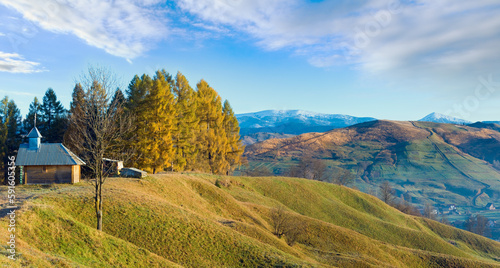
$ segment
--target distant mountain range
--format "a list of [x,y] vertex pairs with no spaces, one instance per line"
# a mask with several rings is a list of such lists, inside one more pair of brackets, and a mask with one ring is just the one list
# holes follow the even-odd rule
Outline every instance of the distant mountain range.
[[397,196],[408,193],[412,198],[414,203],[424,204],[428,202],[437,205],[444,205],[448,203],[479,208],[490,202],[497,204],[500,200],[500,168],[496,161],[500,160],[500,132],[485,127],[497,127],[493,125],[480,125],[480,128],[468,126],[428,122],[411,122],[379,120],[359,124],[345,128],[332,130],[324,133],[309,133],[283,139],[271,139],[247,146],[244,155],[247,159],[250,167],[265,167],[276,175],[285,174],[290,166],[296,165],[301,158],[313,157],[322,161],[335,174],[335,168],[346,168],[358,177],[355,184],[359,189],[366,192],[377,187],[384,181],[389,181],[397,191]]
[[[330,130],[352,126],[358,124],[377,120],[376,118],[370,117],[358,117],[340,114],[327,114],[311,112],[300,110],[267,110],[259,112],[240,114],[236,114],[240,127],[240,135],[242,136],[243,144],[248,145],[274,138],[285,138],[306,133],[315,132],[325,132]],[[423,122],[444,123],[459,125],[470,125],[472,122],[462,119],[437,113],[432,113],[417,121]],[[482,122],[476,123],[473,127],[493,129],[498,131],[498,121],[491,121],[489,122]]]
[[261,132],[270,133],[291,134],[295,135],[312,132],[323,132],[338,128],[341,128],[377,119],[370,117],[356,117],[347,115],[335,114],[327,114],[317,113],[299,110],[267,110],[253,113],[237,114],[236,117],[238,119],[240,127],[240,135],[245,136],[255,133]]
[[[300,110],[266,110],[258,112],[239,114],[236,115],[240,125],[240,135],[245,136],[254,133],[264,132],[265,133],[271,133],[292,134],[297,135],[312,132],[323,132],[334,129],[346,127],[361,123],[377,120],[376,118],[370,117],[358,117],[340,114],[328,114],[318,113]],[[434,112],[417,121],[440,123],[461,124],[471,124],[472,122],[462,119],[437,113]],[[484,123],[499,123],[496,121],[492,121]]]

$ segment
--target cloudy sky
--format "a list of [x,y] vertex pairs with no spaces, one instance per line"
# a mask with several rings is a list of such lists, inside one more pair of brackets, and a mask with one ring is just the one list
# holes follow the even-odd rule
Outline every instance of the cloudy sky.
[[17,103],[24,115],[34,96],[41,98],[48,87],[52,87],[67,108],[75,82],[89,65],[105,66],[117,73],[125,88],[135,74],[151,74],[162,68],[173,74],[180,71],[187,76],[193,86],[203,77],[224,98],[230,101],[237,114],[269,109],[298,109],[326,113],[337,113],[400,120],[417,120],[434,111],[471,120],[500,120],[500,2],[496,0],[467,1],[463,0],[414,0],[410,1],[386,0],[349,1],[345,0],[179,0],[173,1],[103,0],[0,0],[0,96],[7,95]]

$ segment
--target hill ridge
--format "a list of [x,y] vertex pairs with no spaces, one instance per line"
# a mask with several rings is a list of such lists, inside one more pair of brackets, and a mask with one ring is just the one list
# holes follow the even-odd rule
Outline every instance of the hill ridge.
[[[500,169],[496,169],[494,165],[500,157],[500,131],[450,124],[414,121],[375,120],[340,129],[336,129],[323,133],[308,133],[290,138],[269,140],[247,146],[244,155],[249,161],[249,168],[264,168],[277,175],[284,175],[294,166],[298,165],[301,159],[309,157],[324,162],[325,171],[320,179],[329,181],[341,169],[348,169],[356,178],[354,185],[365,192],[374,191],[383,181],[387,181],[395,188],[397,197],[404,195],[422,208],[425,203],[433,204],[441,213],[447,204],[455,204],[461,207],[462,212],[472,211],[480,212],[487,203],[497,203],[500,195]],[[494,235],[500,239],[500,228]],[[240,172],[244,174],[244,167]]]
[[[24,265],[60,266],[69,265],[100,266],[151,266],[160,267],[180,265],[185,267],[218,266],[244,267],[249,266],[355,267],[364,266],[428,266],[500,267],[500,243],[435,222],[403,214],[374,197],[355,190],[326,183],[295,178],[262,177],[258,178],[171,173],[140,179],[110,178],[105,187],[104,233],[99,234],[93,227],[92,186],[85,184],[60,186],[26,202],[27,206],[18,219],[22,227],[19,247]],[[279,204],[284,205],[291,218],[307,223],[307,232],[292,247],[272,234],[271,209]],[[36,187],[19,187],[19,191],[35,191]],[[7,222],[1,219],[0,229],[7,228]],[[0,263],[6,264],[8,260],[2,255]],[[8,232],[0,232],[1,238]]]

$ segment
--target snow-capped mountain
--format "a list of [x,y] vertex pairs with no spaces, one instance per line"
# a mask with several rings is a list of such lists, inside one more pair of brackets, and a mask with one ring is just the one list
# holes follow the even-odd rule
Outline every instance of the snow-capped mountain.
[[471,122],[466,120],[454,117],[441,114],[437,113],[432,113],[417,121],[422,121],[440,123],[460,124],[470,124]]
[[299,110],[268,110],[253,113],[237,114],[236,117],[238,119],[240,127],[240,136],[261,132],[291,134],[301,134],[309,132],[324,132],[332,129],[345,127],[364,122],[376,120],[375,118],[367,117],[356,117],[347,115],[333,114],[327,114],[317,113]]

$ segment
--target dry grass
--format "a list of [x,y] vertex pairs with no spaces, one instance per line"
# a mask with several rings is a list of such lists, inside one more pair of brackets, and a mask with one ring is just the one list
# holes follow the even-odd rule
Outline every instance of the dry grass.
[[[153,176],[143,180],[117,178],[109,180],[105,186],[103,234],[95,231],[91,189],[90,185],[62,186],[59,190],[49,192],[34,200],[27,201],[25,210],[19,219],[19,250],[22,254],[18,265],[66,267],[81,266],[97,267],[110,266],[132,267],[145,266],[161,267],[179,265],[190,267],[378,267],[436,267],[444,264],[459,267],[500,267],[500,263],[495,258],[500,255],[500,244],[484,238],[430,221],[404,215],[373,197],[351,189],[330,184],[291,178],[253,178],[217,176],[198,174],[169,174]],[[271,208],[284,205],[291,216],[307,225],[307,235],[300,237],[294,246],[287,245],[286,241],[273,235],[270,217]],[[4,219],[0,223],[0,239],[5,240],[6,223]],[[4,254],[0,259],[0,263],[9,263]],[[62,191],[66,187],[73,187],[73,191]],[[223,182],[216,187],[215,181]]]

